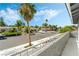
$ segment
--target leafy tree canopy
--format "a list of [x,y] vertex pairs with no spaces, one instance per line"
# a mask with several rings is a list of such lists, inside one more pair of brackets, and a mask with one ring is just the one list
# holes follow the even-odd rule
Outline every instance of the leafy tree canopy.
[[0,19],[0,26],[6,26],[6,25],[2,17]]

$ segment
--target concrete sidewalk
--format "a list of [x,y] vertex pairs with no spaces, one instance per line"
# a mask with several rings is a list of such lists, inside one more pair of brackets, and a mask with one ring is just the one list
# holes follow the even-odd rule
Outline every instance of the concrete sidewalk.
[[79,56],[79,47],[78,36],[78,32],[76,31],[74,32],[72,32],[72,33],[74,37],[70,37],[67,44],[66,45],[62,53],[62,56]]

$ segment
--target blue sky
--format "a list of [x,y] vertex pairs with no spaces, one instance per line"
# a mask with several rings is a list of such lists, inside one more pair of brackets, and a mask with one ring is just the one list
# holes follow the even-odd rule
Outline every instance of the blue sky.
[[[60,3],[35,3],[35,7],[37,11],[34,17],[30,22],[30,25],[40,25],[38,26],[43,25],[41,24],[45,22],[45,19],[48,19],[48,24],[56,25],[60,26],[71,25],[71,21],[66,8],[65,5],[66,4]],[[21,20],[25,22],[22,18],[17,10],[20,8],[20,4],[14,4],[10,3],[12,4],[8,3],[10,4],[4,4],[6,3],[2,4],[4,3],[0,4],[0,17],[3,17],[6,24],[11,25],[15,24],[16,22],[16,20]]]

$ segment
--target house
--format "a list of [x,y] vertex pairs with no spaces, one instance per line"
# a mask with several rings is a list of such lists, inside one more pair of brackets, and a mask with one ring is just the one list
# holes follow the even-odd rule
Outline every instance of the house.
[[17,27],[0,27],[0,32],[8,31],[14,28],[17,29]]

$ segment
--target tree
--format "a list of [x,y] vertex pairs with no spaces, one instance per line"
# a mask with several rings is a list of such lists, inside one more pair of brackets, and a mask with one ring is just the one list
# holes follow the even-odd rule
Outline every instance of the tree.
[[1,16],[0,21],[0,26],[6,26],[6,24],[4,22],[3,18]]
[[52,28],[52,26],[53,25],[49,24],[49,27]]
[[34,26],[35,28],[39,28],[39,26],[37,25]]
[[57,25],[51,25],[53,26],[53,30],[56,31],[57,31],[58,27],[57,29]]
[[48,18],[47,20],[46,18],[45,23],[42,24],[43,27],[47,27],[48,26],[47,21],[48,23]]
[[17,20],[16,25],[16,26],[20,27],[18,26],[22,26],[22,21],[21,20]]
[[43,23],[42,25],[43,27],[47,27],[49,25],[47,23]]
[[30,31],[29,22],[32,18],[33,18],[35,13],[36,13],[35,5],[30,3],[23,3],[25,4],[21,4],[21,8],[19,9],[20,13],[26,21],[27,23],[29,34],[28,32],[29,38],[29,46],[33,45],[31,43]]
[[53,30],[53,26],[50,24],[49,23],[49,27],[52,31]]
[[47,24],[48,20],[48,19],[46,19],[45,21]]
[[44,29],[47,30],[48,24],[47,25],[48,19],[47,20],[46,18],[45,23],[42,24],[42,27],[46,28]]
[[20,31],[21,28],[19,27],[23,25],[23,24],[21,20],[17,20],[15,26],[17,26]]

